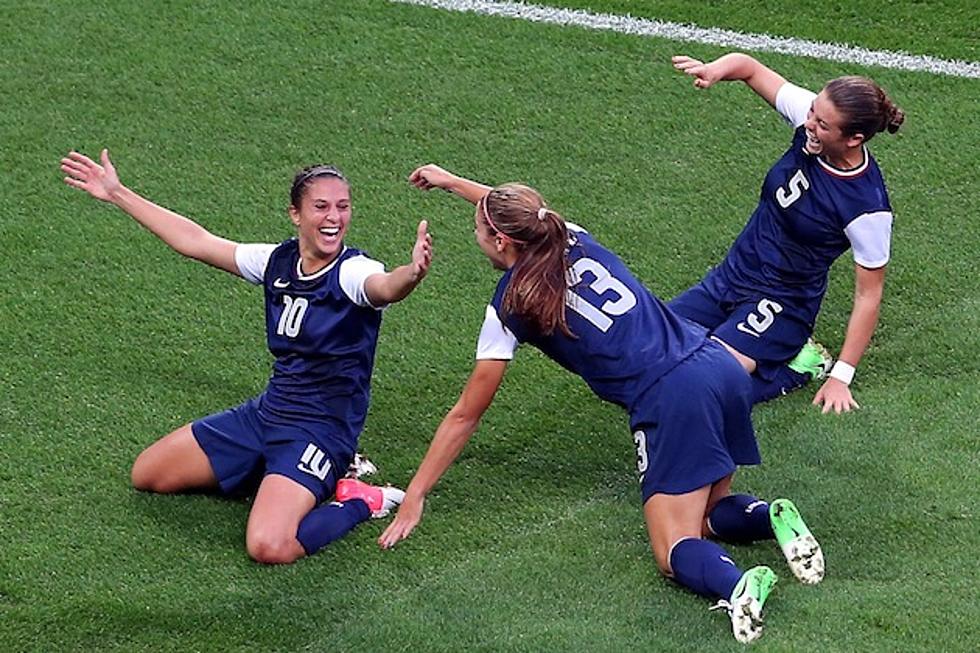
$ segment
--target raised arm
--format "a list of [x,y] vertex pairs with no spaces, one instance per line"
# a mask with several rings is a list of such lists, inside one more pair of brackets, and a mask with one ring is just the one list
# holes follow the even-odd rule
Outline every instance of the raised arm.
[[409,177],[410,183],[423,190],[438,188],[456,194],[474,205],[493,188],[492,187],[455,175],[434,164],[428,164],[414,170]]
[[417,228],[417,237],[412,253],[412,262],[398,267],[389,272],[372,275],[365,280],[365,291],[373,306],[381,306],[397,302],[403,299],[413,291],[426,275],[431,263],[432,251],[432,239],[428,231],[428,222],[422,219]]
[[834,411],[839,414],[860,407],[853,397],[849,386],[855,370],[869,344],[877,324],[884,286],[885,268],[869,269],[856,264],[854,301],[844,341],[839,358],[830,375],[816,394],[813,401],[814,405],[823,405],[823,413]]
[[459,455],[477,428],[484,413],[490,405],[502,381],[508,361],[504,360],[478,360],[459,399],[442,421],[418,470],[408,486],[404,500],[395,518],[378,539],[379,545],[385,549],[390,548],[410,534],[420,521],[423,513],[425,497]]
[[121,184],[107,150],[103,149],[101,153],[101,165],[83,154],[73,151],[61,160],[61,170],[67,175],[64,179],[65,183],[86,192],[94,198],[114,205],[122,210],[180,254],[203,262],[236,275],[241,276],[234,258],[238,243],[216,236],[192,220],[151,202]]
[[750,56],[742,53],[729,53],[707,64],[684,55],[671,57],[675,69],[694,77],[694,87],[705,89],[720,81],[742,81],[773,107],[775,107],[777,93],[782,85],[786,83],[786,79]]

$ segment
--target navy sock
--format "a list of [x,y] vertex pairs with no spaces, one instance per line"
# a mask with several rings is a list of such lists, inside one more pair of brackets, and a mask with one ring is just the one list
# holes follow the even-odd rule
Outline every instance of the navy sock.
[[708,515],[709,529],[721,540],[733,543],[747,543],[775,538],[769,515],[769,504],[750,495],[736,494],[727,496],[718,501]]
[[728,600],[743,573],[735,564],[724,549],[714,542],[696,538],[687,538],[677,542],[671,550],[669,561],[676,581],[696,593],[711,598]]
[[811,378],[811,374],[796,372],[787,365],[783,365],[777,369],[771,379],[767,380],[763,379],[756,374],[751,374],[753,404],[767,401],[783,395],[805,385]]
[[339,539],[355,528],[359,524],[370,517],[370,509],[365,501],[358,499],[354,499],[343,503],[334,502],[322,504],[309,512],[299,524],[297,535],[298,540],[308,555],[313,554],[328,544]]

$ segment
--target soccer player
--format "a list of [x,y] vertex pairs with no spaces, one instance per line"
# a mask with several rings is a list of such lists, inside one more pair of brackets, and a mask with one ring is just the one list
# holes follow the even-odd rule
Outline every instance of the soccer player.
[[772,570],[762,565],[742,572],[722,547],[702,535],[739,542],[777,538],[794,574],[809,585],[823,578],[823,553],[791,502],[782,498],[769,504],[747,495],[731,495],[729,491],[736,464],[759,464],[760,458],[752,426],[749,375],[720,344],[708,338],[704,328],[674,314],[630,273],[621,261],[580,227],[566,222],[533,189],[516,183],[490,188],[430,165],[414,170],[410,180],[421,189],[439,188],[451,191],[476,205],[475,230],[477,244],[494,267],[504,271],[486,311],[478,342],[475,367],[458,400],[441,423],[392,523],[378,540],[387,549],[409,535],[421,520],[425,497],[465,446],[493,399],[519,343],[530,343],[569,371],[582,377],[599,397],[627,409],[636,447],[643,506],[654,556],[661,571],[694,592],[720,600],[730,611],[734,635],[742,642],[761,636],[761,611],[776,577]]
[[905,116],[874,81],[861,77],[841,77],[828,82],[819,94],[800,88],[746,54],[732,53],[706,64],[686,56],[673,56],[674,67],[693,77],[696,88],[707,88],[720,81],[741,80],[777,110],[795,129],[790,147],[766,175],[757,208],[723,260],[697,284],[670,302],[671,309],[709,329],[753,375],[753,402],[765,401],[799,387],[813,378],[822,378],[830,367],[830,354],[808,340],[827,287],[828,272],[833,262],[850,247],[855,263],[855,289],[853,306],[840,355],[812,402],[827,411],[844,412],[858,407],[850,389],[855,370],[876,328],[889,255],[893,215],[881,171],[865,145],[878,131],[896,132]]
[[351,219],[350,185],[342,173],[332,166],[316,165],[298,172],[292,183],[288,213],[298,236],[277,244],[241,244],[216,236],[191,220],[150,202],[121,184],[107,151],[101,151],[101,165],[73,150],[60,163],[67,184],[121,209],[179,253],[264,286],[267,342],[275,360],[271,378],[263,394],[240,405],[182,426],[145,449],[135,460],[130,477],[136,489],[162,493],[210,489],[232,495],[256,490],[246,529],[246,551],[261,564],[289,563],[319,550],[368,518],[383,516],[400,501],[403,493],[395,488],[374,487],[344,476],[354,456],[368,407],[370,380],[383,307],[406,297],[425,277],[431,261],[431,241],[425,220],[419,223],[410,263],[385,272],[383,265],[343,242]]

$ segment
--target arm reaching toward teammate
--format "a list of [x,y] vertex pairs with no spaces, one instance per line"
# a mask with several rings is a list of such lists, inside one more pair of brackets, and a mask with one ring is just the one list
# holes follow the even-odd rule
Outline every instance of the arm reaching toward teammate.
[[107,150],[103,149],[101,153],[101,165],[83,154],[73,151],[61,160],[61,170],[67,175],[64,179],[66,184],[84,191],[96,199],[112,204],[122,210],[180,254],[203,262],[236,275],[241,275],[235,260],[235,250],[238,243],[216,236],[190,219],[151,202],[121,184]]
[[376,306],[381,306],[402,300],[419,284],[426,275],[431,264],[432,250],[432,238],[428,231],[428,224],[424,219],[418,224],[416,241],[412,251],[412,262],[398,267],[387,273],[372,275],[365,282],[365,290],[371,303]]
[[421,520],[425,498],[428,493],[459,455],[477,428],[482,416],[490,405],[502,381],[508,361],[504,360],[478,360],[457,402],[442,421],[419,468],[406,490],[405,498],[392,522],[378,539],[380,547],[387,549],[408,536]]
[[412,172],[409,178],[410,183],[423,190],[429,190],[437,188],[456,194],[474,205],[485,195],[490,191],[492,187],[458,176],[434,164],[428,164],[418,168]]
[[752,57],[741,53],[729,53],[707,64],[685,55],[672,56],[672,63],[677,70],[694,77],[694,87],[705,89],[720,81],[742,81],[772,106],[775,107],[776,96],[780,88],[787,80]]

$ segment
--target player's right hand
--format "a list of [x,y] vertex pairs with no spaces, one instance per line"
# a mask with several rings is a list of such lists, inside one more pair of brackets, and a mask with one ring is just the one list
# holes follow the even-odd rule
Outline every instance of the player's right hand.
[[685,55],[672,56],[672,62],[675,69],[695,78],[694,83],[694,87],[704,89],[709,87],[722,78],[719,73],[711,63],[706,64],[701,61]]
[[75,151],[69,152],[67,156],[61,160],[61,169],[67,176],[63,179],[66,184],[84,191],[99,200],[111,202],[113,195],[119,191],[122,187],[115,169],[109,158],[108,150],[104,148],[101,152],[101,166],[85,155]]
[[428,164],[418,168],[411,173],[409,177],[409,182],[423,190],[429,190],[433,188],[439,188],[447,191],[454,178],[454,175],[442,168],[434,164]]
[[377,541],[382,549],[389,549],[408,536],[421,520],[425,498],[406,493],[404,500],[391,524],[387,527]]

